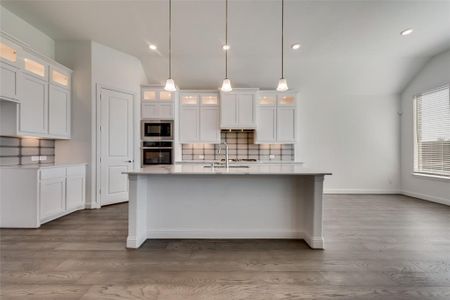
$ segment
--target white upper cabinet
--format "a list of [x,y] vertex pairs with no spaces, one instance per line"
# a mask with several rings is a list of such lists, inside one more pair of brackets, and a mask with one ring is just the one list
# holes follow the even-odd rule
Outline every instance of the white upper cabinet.
[[48,84],[44,81],[28,74],[23,74],[23,88],[21,101],[19,105],[19,133],[22,135],[28,135],[39,134],[46,135],[48,131]]
[[142,119],[170,120],[174,120],[174,105],[175,93],[166,91],[161,87],[157,87],[144,86],[142,89],[141,115]]
[[289,144],[295,143],[296,139],[296,115],[297,97],[296,93],[290,92],[284,93],[280,93],[273,91],[266,91],[258,93],[257,106],[257,122],[255,143],[266,143]]
[[24,73],[34,76],[44,81],[48,82],[49,78],[48,74],[49,68],[49,64],[44,61],[36,56],[28,52],[25,52],[24,57],[24,67],[23,69]]
[[221,117],[220,126],[224,129],[251,129],[256,127],[256,114],[255,110],[256,106],[256,89],[235,89],[231,92],[221,92],[220,97],[221,101]]
[[180,92],[179,125],[179,131],[180,143],[220,143],[219,109],[219,101],[217,92],[182,92]]
[[5,39],[0,39],[0,83],[1,81],[0,90],[0,98],[4,100],[19,102],[20,94],[19,96],[21,79],[20,78],[21,74],[22,58],[22,48],[19,46]]
[[49,135],[57,137],[67,138],[70,137],[70,111],[71,97],[70,90],[68,90],[52,84],[50,84],[49,89]]
[[4,121],[0,130],[0,135],[19,136],[27,136],[63,139],[70,138],[70,132],[71,80],[71,70],[36,52],[23,43],[8,36],[4,37],[1,33],[0,46],[0,78],[1,84],[0,97],[4,102],[0,111],[0,116]]

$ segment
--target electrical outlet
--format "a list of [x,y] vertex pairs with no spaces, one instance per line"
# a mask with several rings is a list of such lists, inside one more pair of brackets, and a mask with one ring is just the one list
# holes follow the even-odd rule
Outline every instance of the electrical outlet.
[[40,156],[39,159],[40,161],[44,161],[47,160],[47,156]]
[[203,158],[204,160],[204,155],[199,155],[198,158],[202,160]]
[[39,161],[40,160],[40,156],[32,156],[31,159],[31,161]]
[[271,160],[275,159],[275,155],[271,154],[270,156],[269,154],[269,159]]

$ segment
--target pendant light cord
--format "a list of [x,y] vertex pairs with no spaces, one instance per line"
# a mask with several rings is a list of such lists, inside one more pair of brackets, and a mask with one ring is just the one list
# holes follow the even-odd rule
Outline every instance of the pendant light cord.
[[282,14],[281,31],[282,31],[281,38],[281,53],[282,51],[281,60],[281,78],[284,78],[284,0],[282,0]]
[[[226,0],[226,6],[225,17],[226,21],[225,35],[225,45],[228,46],[228,0]],[[228,65],[227,67],[228,59],[228,50],[230,49],[225,49],[225,78],[228,79]]]
[[172,30],[171,17],[172,11],[172,0],[169,0],[169,79],[171,79],[172,78],[171,73],[171,63],[172,47],[172,41],[171,43]]

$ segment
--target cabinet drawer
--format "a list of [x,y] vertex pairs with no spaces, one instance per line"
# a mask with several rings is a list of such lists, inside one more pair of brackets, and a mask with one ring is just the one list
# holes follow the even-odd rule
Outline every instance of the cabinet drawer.
[[85,167],[83,166],[76,166],[72,167],[67,167],[67,177],[75,177],[84,176],[85,174]]
[[66,175],[66,168],[49,168],[47,169],[43,169],[39,172],[41,172],[40,178],[43,179],[58,178],[67,176]]

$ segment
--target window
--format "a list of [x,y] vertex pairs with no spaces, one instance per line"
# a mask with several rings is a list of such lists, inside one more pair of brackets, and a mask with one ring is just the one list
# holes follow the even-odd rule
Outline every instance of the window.
[[415,166],[414,171],[420,173],[450,177],[450,106],[449,85],[447,85],[424,93],[415,97]]

